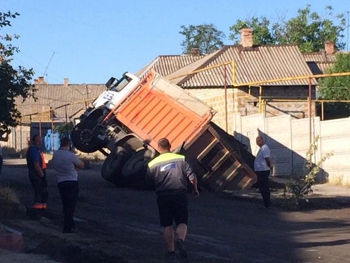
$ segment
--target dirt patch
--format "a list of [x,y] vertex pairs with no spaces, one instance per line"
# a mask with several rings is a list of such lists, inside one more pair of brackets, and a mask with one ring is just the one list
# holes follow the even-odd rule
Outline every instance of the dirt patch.
[[[21,210],[21,205],[8,203],[3,200],[0,200],[0,206],[7,209],[0,209],[0,221],[7,225],[22,231],[25,244],[21,252],[27,254],[41,254],[46,255],[59,262],[78,263],[116,262],[128,262],[119,256],[107,254],[94,245],[101,237],[96,232],[94,235],[96,239],[95,240],[82,236],[79,234],[63,234],[58,231],[61,227],[61,215],[46,211],[41,219],[35,220],[29,218],[25,211]],[[86,224],[84,231],[88,230],[94,224],[91,222]]]

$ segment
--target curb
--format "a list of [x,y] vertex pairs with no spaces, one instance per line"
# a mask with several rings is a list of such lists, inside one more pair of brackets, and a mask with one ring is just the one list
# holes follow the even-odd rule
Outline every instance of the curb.
[[22,233],[16,230],[6,226],[0,223],[0,248],[16,252],[19,252],[23,247],[24,242],[23,241]]

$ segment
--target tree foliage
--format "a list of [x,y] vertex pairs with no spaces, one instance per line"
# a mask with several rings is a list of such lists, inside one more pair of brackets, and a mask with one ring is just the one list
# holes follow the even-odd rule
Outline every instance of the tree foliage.
[[[350,76],[344,76],[340,77],[329,77],[323,78],[318,81],[320,87],[319,90],[319,98],[326,100],[350,100]],[[324,103],[323,111],[324,119],[328,119],[343,118],[350,116],[350,103],[344,102],[330,102],[328,103]],[[333,73],[350,72],[350,53],[337,53],[336,56],[336,60],[333,66],[325,70],[325,73]]]
[[330,5],[325,7],[326,15],[322,16],[315,12],[310,11],[312,6],[308,5],[303,9],[299,9],[296,17],[286,21],[283,17],[274,23],[271,23],[269,19],[265,17],[258,18],[254,17],[243,20],[237,20],[235,24],[230,27],[231,34],[229,35],[229,39],[234,40],[236,44],[239,43],[240,29],[244,27],[248,27],[253,29],[253,36],[254,44],[259,44],[263,45],[270,44],[297,44],[302,52],[307,52],[318,51],[323,48],[326,41],[330,41],[334,43],[337,50],[341,50],[345,47],[345,43],[341,41],[344,36],[342,33],[345,29],[346,21],[344,14],[333,15],[333,9]]
[[[324,78],[319,80],[320,89],[319,90],[321,99],[342,100],[350,100],[350,76],[343,76],[341,77],[330,77]],[[325,70],[325,73],[331,73],[350,72],[350,53],[337,53],[335,62],[333,66]]]
[[[33,69],[27,69],[19,65],[16,70],[11,64],[14,54],[19,52],[19,48],[11,44],[12,40],[20,37],[17,35],[10,36],[12,35],[0,33],[0,106],[0,140],[6,141],[7,137],[10,132],[10,127],[14,127],[18,125],[21,115],[17,108],[16,102],[16,98],[20,96],[24,100],[29,97],[34,97],[35,87],[29,83],[29,82],[34,74]],[[0,30],[11,25],[11,19],[15,19],[20,14],[8,12],[6,13],[0,12]]]
[[192,48],[198,48],[201,54],[208,54],[213,52],[219,49],[224,45],[223,41],[225,37],[224,33],[216,28],[213,24],[204,24],[200,25],[191,25],[187,27],[183,25],[181,27],[182,31],[178,32],[185,37],[181,44],[183,50],[183,54],[190,54]]
[[232,33],[230,34],[229,38],[234,41],[235,44],[238,44],[240,41],[240,30],[243,28],[252,28],[254,33],[253,34],[253,44],[256,45],[264,45],[273,44],[276,42],[274,37],[270,29],[270,21],[265,17],[258,18],[256,17],[251,17],[253,18],[243,20],[239,19],[236,22],[236,23],[229,28]]

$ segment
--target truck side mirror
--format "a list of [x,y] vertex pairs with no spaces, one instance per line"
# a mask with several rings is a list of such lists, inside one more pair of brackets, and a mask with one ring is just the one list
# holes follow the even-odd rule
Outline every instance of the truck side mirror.
[[105,85],[107,88],[108,90],[116,80],[114,77],[111,77],[107,82]]

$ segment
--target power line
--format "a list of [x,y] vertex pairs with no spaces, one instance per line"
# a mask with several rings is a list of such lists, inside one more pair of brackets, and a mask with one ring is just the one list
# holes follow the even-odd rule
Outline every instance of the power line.
[[47,65],[43,74],[44,77],[50,64],[54,55],[56,52],[54,51],[52,51],[53,53],[48,63],[48,65]]

